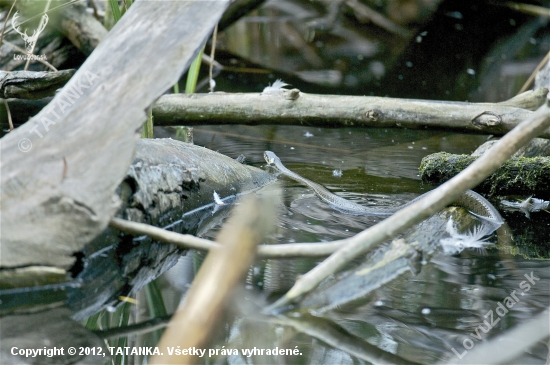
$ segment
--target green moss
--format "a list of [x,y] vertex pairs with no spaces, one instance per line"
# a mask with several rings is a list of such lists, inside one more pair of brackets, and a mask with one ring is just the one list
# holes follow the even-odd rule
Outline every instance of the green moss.
[[[508,195],[509,194],[533,194],[539,197],[548,197],[550,193],[550,159],[547,157],[536,157],[532,158],[520,157],[518,158],[513,158],[504,163],[500,168],[481,183],[476,190],[482,191],[491,195],[498,194]],[[425,182],[439,184],[451,179],[477,159],[478,158],[467,155],[455,155],[442,152],[426,156],[422,161],[419,169],[421,178]]]

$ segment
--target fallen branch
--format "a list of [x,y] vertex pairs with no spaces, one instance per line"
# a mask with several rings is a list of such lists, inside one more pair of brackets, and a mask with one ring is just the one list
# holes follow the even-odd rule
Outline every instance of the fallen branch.
[[[181,234],[146,224],[134,222],[118,218],[112,218],[109,224],[110,227],[133,235],[146,235],[156,240],[163,242],[172,244],[185,249],[194,249],[208,251],[220,245],[216,242],[200,238],[187,234]],[[262,245],[258,246],[257,253],[260,258],[281,258],[304,257],[322,257],[330,255],[343,245],[346,240],[338,240],[327,243],[302,243],[290,244]]]
[[[158,345],[161,349],[171,346],[185,348],[196,347],[205,349],[208,344],[209,336],[226,307],[234,288],[238,285],[246,274],[255,255],[255,247],[273,227],[273,222],[276,218],[275,203],[281,198],[278,190],[276,195],[264,196],[263,202],[250,195],[245,201],[236,208],[232,216],[219,234],[217,239],[221,244],[208,254],[193,283],[172,319]],[[197,357],[191,355],[185,356],[170,356],[166,355],[153,356],[151,364],[187,364],[196,362]]]
[[[28,122],[2,138],[0,147],[2,155],[1,195],[2,205],[2,253],[0,260],[1,268],[44,264],[69,269],[75,262],[74,254],[102,232],[119,209],[112,196],[126,174],[132,160],[139,129],[146,118],[144,110],[165,90],[174,83],[196,55],[197,48],[204,42],[228,4],[224,0],[205,3],[200,1],[168,2],[139,1],[135,3],[46,108]],[[40,261],[29,261],[28,251],[38,253]],[[195,24],[190,19],[202,18],[200,24]],[[56,242],[45,249],[46,242]],[[156,62],[161,54],[163,62]],[[148,85],[145,90],[137,85]],[[145,37],[144,29],[149,30]]]
[[[346,126],[390,128],[394,127],[413,128],[442,128],[481,133],[504,134],[531,115],[530,111],[515,106],[540,106],[549,90],[543,89],[498,104],[484,104],[387,98],[381,97],[347,96],[304,94],[295,89],[291,90],[281,89],[281,94],[238,93],[234,94],[219,93],[186,95],[182,94],[161,96],[153,108],[153,112],[156,125],[244,124],[276,124],[330,126]],[[550,131],[546,131],[544,137],[550,137]]]
[[283,310],[302,296],[315,288],[327,277],[343,267],[351,260],[361,254],[373,249],[382,243],[394,237],[409,227],[422,221],[446,206],[459,197],[465,190],[473,188],[485,178],[496,170],[518,149],[550,126],[550,109],[549,105],[544,105],[535,112],[526,120],[505,136],[492,148],[470,166],[455,177],[429,193],[423,198],[403,209],[376,225],[352,237],[347,239],[347,244],[299,279],[287,294],[264,310],[268,312],[275,312]]
[[4,98],[14,98],[35,100],[55,95],[56,90],[63,87],[74,74],[76,70],[61,70],[63,71],[47,72],[19,71],[8,72],[0,71],[0,95]]
[[[464,357],[460,357],[458,361],[453,359],[453,363],[458,364],[497,364],[514,363],[514,359],[519,357],[538,342],[548,340],[548,336],[550,332],[550,321],[548,320],[550,315],[550,308],[546,307],[543,311],[524,323],[518,324],[507,332],[498,336],[494,337],[483,343],[471,351],[464,351]],[[449,364],[451,362],[440,362],[439,365]]]

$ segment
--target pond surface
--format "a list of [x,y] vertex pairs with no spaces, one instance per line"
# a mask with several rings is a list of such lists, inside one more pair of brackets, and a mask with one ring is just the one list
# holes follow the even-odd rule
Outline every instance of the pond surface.
[[[350,364],[369,363],[366,359],[379,349],[398,356],[398,363],[454,363],[487,340],[527,321],[550,304],[550,262],[534,258],[533,250],[525,247],[501,249],[491,248],[483,252],[468,250],[454,256],[437,252],[416,276],[409,271],[371,293],[360,301],[323,313],[322,318],[301,316],[299,325],[268,323],[261,325],[248,317],[238,318],[228,330],[224,339],[226,348],[299,348],[301,355],[275,358],[266,355],[250,356],[230,356],[219,361],[233,364],[244,363]],[[458,134],[436,131],[385,129],[337,129],[279,126],[205,126],[194,128],[194,143],[233,157],[245,154],[248,164],[264,167],[263,150],[274,151],[289,169],[309,179],[324,185],[333,192],[364,205],[383,206],[400,205],[433,188],[421,182],[417,170],[422,158],[428,154],[441,151],[469,154],[487,140],[487,136]],[[329,241],[351,236],[373,225],[384,218],[351,216],[335,211],[315,196],[311,190],[294,181],[281,177],[283,184],[283,203],[276,233],[269,239],[269,243]],[[269,275],[278,274],[276,278],[263,274],[248,286],[247,298],[265,298],[284,293],[292,284],[297,274],[306,272],[321,260],[295,259],[272,265]],[[541,212],[528,221],[519,213],[502,214],[513,227],[514,234],[531,237],[531,243],[541,244],[537,254],[548,257],[548,242],[531,233],[538,230],[549,232],[548,213]],[[548,345],[542,341],[514,363],[523,364],[546,363]],[[205,233],[205,237],[214,238],[219,227]],[[489,313],[494,316],[493,326],[487,326]],[[256,266],[256,272],[262,273],[264,262]],[[528,276],[532,281],[528,291],[526,285]],[[509,304],[506,310],[498,309],[504,304]],[[167,129],[161,133],[171,134],[173,130]]]

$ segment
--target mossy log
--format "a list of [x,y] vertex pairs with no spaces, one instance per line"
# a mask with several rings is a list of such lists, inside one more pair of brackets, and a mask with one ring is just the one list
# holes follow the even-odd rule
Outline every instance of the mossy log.
[[[529,195],[534,195],[540,198],[550,198],[550,157],[514,157],[503,164],[500,168],[481,183],[475,190],[486,193],[490,195],[510,195],[514,194]],[[455,176],[467,167],[478,158],[477,156],[463,155],[457,155],[444,152],[427,155],[422,161],[419,170],[422,181],[426,183],[437,184],[441,184]]]

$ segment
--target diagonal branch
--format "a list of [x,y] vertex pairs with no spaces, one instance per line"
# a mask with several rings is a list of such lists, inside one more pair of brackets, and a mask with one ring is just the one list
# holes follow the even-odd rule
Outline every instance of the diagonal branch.
[[550,126],[550,105],[543,105],[527,119],[502,138],[495,146],[455,177],[426,195],[426,196],[376,225],[352,237],[347,239],[348,243],[298,280],[286,295],[265,309],[268,312],[276,312],[298,300],[302,296],[317,287],[325,278],[334,273],[355,257],[370,250],[415,224],[429,217],[459,197],[465,190],[473,188],[494,171],[522,146],[541,133]]

